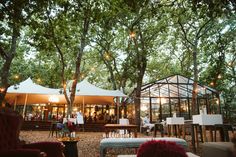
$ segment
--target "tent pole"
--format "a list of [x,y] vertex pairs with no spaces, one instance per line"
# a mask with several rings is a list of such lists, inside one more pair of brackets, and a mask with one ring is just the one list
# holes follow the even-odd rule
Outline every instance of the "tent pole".
[[23,116],[22,114],[23,118],[24,120],[25,115],[26,105],[28,97],[28,94],[26,94],[26,96],[23,110]]
[[117,124],[119,124],[119,101],[118,97],[116,97],[116,101],[117,109]]
[[16,109],[17,97],[18,96],[16,96],[14,104],[14,112]]
[[84,95],[83,97],[83,116],[84,114],[85,107],[84,102]]

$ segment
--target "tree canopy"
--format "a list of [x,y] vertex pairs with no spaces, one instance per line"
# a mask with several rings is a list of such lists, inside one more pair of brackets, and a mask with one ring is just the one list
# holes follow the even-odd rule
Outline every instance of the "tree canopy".
[[[226,110],[236,109],[235,97],[236,89],[236,80],[235,69],[236,55],[235,50],[236,26],[235,1],[229,1],[205,1],[197,0],[191,1],[177,0],[166,0],[162,1],[156,0],[133,0],[129,1],[119,0],[87,0],[83,1],[69,0],[37,1],[22,0],[0,1],[0,70],[0,104],[3,99],[9,85],[20,82],[30,76],[37,82],[48,87],[63,88],[69,80],[73,80],[73,87],[75,91],[75,83],[86,78],[91,82],[101,87],[109,89],[121,89],[128,95],[134,88],[140,90],[142,84],[174,74],[181,74],[193,78],[196,83],[200,82],[217,89],[222,94]],[[67,101],[73,103],[73,91]],[[136,98],[141,95],[137,92]],[[140,111],[138,106],[136,112]]]

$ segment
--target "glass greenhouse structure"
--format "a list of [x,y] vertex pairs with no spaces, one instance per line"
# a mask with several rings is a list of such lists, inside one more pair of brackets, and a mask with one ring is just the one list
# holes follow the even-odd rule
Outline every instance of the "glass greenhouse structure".
[[[191,119],[191,109],[192,99],[193,85],[194,81],[181,75],[175,75],[150,83],[146,84],[142,86],[140,101],[141,102],[140,107],[140,116],[143,117],[148,113],[152,122],[163,121],[161,120],[166,120],[166,117],[171,117],[175,112],[177,116],[186,118],[184,120]],[[220,113],[220,106],[219,93],[214,89],[204,85],[198,84],[197,91],[197,107],[199,113],[203,107],[207,109],[207,114]],[[131,112],[129,113],[129,107],[128,109],[128,115],[132,114],[133,109],[130,110]]]

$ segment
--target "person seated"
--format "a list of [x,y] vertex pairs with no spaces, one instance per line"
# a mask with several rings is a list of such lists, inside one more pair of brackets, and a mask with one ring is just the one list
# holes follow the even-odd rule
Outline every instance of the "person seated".
[[152,140],[147,142],[146,142],[141,145],[138,150],[137,157],[187,157],[186,150],[185,152],[184,148],[176,144],[175,142],[165,141]]
[[149,132],[153,130],[155,124],[150,123],[150,119],[148,114],[146,114],[146,115],[143,119],[143,127],[147,127],[147,132]]
[[56,129],[60,130],[64,128],[64,124],[60,123],[56,123]]

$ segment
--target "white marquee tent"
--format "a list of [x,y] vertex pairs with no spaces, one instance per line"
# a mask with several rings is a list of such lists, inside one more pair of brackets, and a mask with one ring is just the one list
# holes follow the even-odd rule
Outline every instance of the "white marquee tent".
[[91,84],[86,80],[83,80],[83,81],[77,84],[76,88],[76,92],[75,103],[77,103],[84,104],[82,103],[89,104],[110,104],[114,103],[114,98],[119,97],[125,97],[127,96],[120,91],[118,90],[108,90],[102,89]]
[[[66,104],[66,102],[65,98],[63,94],[60,94],[60,89],[56,89],[44,87],[40,85],[33,83],[33,82],[29,77],[28,79],[16,85],[11,86],[9,87],[5,98],[7,102],[11,103],[11,104],[15,103],[20,104],[30,104],[47,103],[51,103]],[[86,80],[83,80],[83,81],[77,84],[76,90],[75,99],[74,103],[81,104],[113,104],[116,97],[125,97],[127,96],[120,91],[118,90],[107,90],[99,88],[91,84]],[[50,98],[56,98],[56,101],[52,99]]]
[[64,95],[59,93],[60,90],[58,89],[48,88],[34,83],[31,79],[32,78],[28,78],[28,79],[20,83],[9,87],[5,98],[8,102],[12,103],[23,104],[30,104],[43,103],[47,103],[51,101],[52,96],[57,96],[59,100],[57,101],[63,101],[64,97]]

